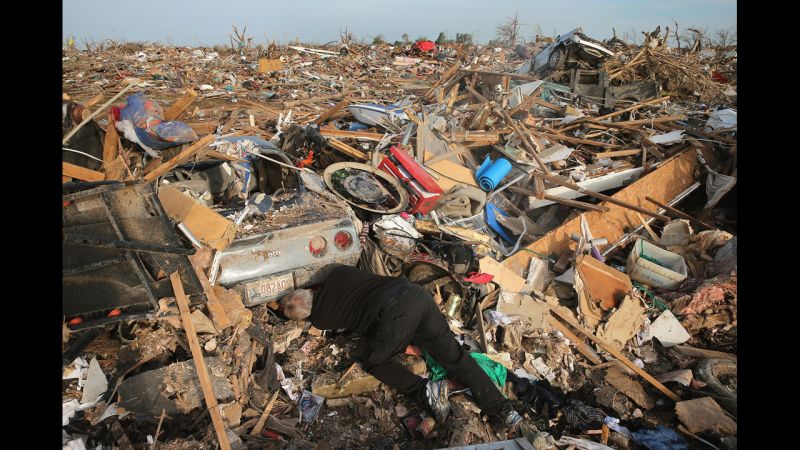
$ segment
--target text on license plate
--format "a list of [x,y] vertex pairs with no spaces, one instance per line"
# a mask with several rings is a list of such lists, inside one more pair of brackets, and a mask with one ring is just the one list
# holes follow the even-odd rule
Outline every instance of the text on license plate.
[[276,276],[252,282],[247,284],[247,291],[248,297],[251,302],[262,299],[267,299],[274,296],[293,289],[294,285],[293,275],[289,273],[282,275]]

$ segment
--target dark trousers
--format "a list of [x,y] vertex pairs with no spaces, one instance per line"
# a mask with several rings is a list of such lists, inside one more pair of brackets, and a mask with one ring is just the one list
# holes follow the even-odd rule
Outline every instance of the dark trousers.
[[511,407],[510,403],[476,362],[457,342],[443,315],[439,310],[432,297],[421,286],[413,285],[409,289],[380,311],[375,335],[368,337],[372,351],[364,365],[365,370],[379,380],[422,405],[426,405],[424,392],[427,380],[411,372],[398,362],[393,361],[393,357],[405,351],[406,347],[412,343],[428,353],[447,370],[448,375],[470,388],[477,404],[488,415],[499,415],[508,411]]

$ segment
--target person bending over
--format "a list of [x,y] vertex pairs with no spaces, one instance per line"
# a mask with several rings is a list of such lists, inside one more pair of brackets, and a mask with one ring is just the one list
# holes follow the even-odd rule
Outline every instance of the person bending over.
[[432,381],[414,374],[393,359],[412,343],[430,354],[453,378],[470,388],[477,404],[485,413],[514,429],[522,419],[488,376],[456,340],[446,320],[429,293],[407,279],[374,275],[350,266],[341,265],[333,269],[315,293],[308,289],[296,289],[280,300],[285,316],[293,320],[308,320],[319,330],[352,330],[369,339],[370,355],[361,363],[365,370],[379,380],[421,405],[429,408],[439,423],[443,423],[450,411],[449,390],[446,380]]

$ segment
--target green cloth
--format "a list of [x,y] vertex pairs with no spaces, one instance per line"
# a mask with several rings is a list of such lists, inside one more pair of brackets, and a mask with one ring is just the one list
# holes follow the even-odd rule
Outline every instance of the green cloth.
[[[475,352],[469,353],[481,368],[485,371],[490,378],[501,390],[505,386],[505,382],[507,374],[507,369],[501,364],[496,362],[483,353]],[[430,380],[438,381],[446,378],[447,373],[445,369],[426,352],[424,352],[425,358],[430,374]]]

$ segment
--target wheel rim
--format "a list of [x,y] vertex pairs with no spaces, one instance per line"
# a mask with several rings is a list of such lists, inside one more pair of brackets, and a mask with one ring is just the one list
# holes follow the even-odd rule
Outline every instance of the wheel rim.
[[549,60],[548,62],[551,67],[555,67],[558,63],[561,55],[561,50],[557,49],[550,55]]

